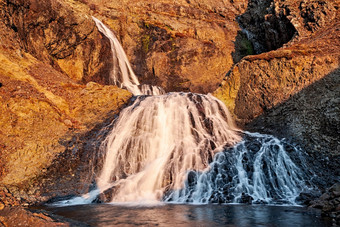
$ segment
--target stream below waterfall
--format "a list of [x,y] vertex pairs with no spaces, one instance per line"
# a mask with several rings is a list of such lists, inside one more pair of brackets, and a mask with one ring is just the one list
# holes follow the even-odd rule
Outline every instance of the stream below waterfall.
[[102,144],[97,155],[101,159],[102,167],[96,175],[94,188],[86,194],[56,202],[46,208],[54,213],[95,226],[132,226],[136,225],[151,226],[324,226],[328,224],[315,213],[297,205],[300,193],[307,193],[314,189],[311,179],[316,176],[309,169],[304,158],[304,153],[297,147],[282,139],[257,133],[244,132],[236,127],[228,110],[222,102],[211,95],[175,92],[165,94],[164,89],[154,86],[140,84],[129,63],[123,49],[114,35],[102,22],[94,18],[98,28],[110,41],[114,66],[110,78],[112,83],[131,92],[135,95],[131,102],[112,123],[112,129]]
[[219,226],[232,226],[249,227],[264,226],[287,227],[302,227],[309,226],[318,227],[331,226],[331,220],[321,219],[320,215],[314,211],[310,211],[303,207],[285,206],[253,205],[206,205],[162,204],[155,206],[123,206],[111,204],[92,204],[88,205],[83,205],[63,207],[48,207],[47,209],[59,215],[85,223],[91,226],[167,226],[171,227],[178,226],[198,227]]

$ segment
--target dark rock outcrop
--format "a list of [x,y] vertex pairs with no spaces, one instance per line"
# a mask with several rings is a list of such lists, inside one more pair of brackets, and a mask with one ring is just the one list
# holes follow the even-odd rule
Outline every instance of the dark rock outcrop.
[[295,28],[289,19],[290,15],[290,9],[285,5],[284,7],[280,7],[278,1],[270,0],[250,0],[248,3],[247,11],[238,17],[237,19],[241,27],[243,28],[249,39],[253,44],[256,53],[258,54],[272,50],[278,49],[291,40],[296,34],[296,30]]
[[[221,86],[214,94],[224,102],[234,115],[240,125],[249,130],[272,134],[281,137],[285,137],[300,145],[312,157],[313,163],[311,167],[319,176],[318,186],[324,189],[339,180],[339,158],[340,152],[339,127],[340,123],[339,94],[340,38],[340,18],[339,1],[311,1],[295,0],[283,1],[275,0],[273,1],[251,1],[250,5],[256,3],[259,9],[271,10],[271,15],[276,15],[276,19],[280,19],[280,15],[289,20],[297,32],[295,37],[281,48],[257,55],[247,56],[237,63],[223,81]],[[254,19],[254,24],[262,21],[255,18],[269,18],[253,10],[247,10],[246,16]],[[262,34],[265,42],[267,32],[263,30]],[[254,32],[265,28],[254,27]]]
[[320,198],[316,200],[311,202],[310,207],[314,208],[321,209],[321,214],[324,216],[332,218],[334,225],[340,225],[340,183],[336,183],[331,187],[323,194],[322,194]]

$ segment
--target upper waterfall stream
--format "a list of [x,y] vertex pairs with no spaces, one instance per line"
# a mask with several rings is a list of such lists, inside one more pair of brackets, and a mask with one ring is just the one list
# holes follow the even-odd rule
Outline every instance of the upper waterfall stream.
[[111,47],[113,66],[112,70],[110,74],[110,82],[118,87],[125,88],[135,95],[160,95],[165,93],[163,89],[159,87],[155,86],[148,85],[146,84],[140,85],[139,81],[134,72],[123,48],[117,38],[112,31],[99,20],[94,17],[92,17],[96,24],[99,31],[109,39]]
[[163,89],[153,86],[141,85],[133,71],[123,49],[114,35],[99,19],[93,18],[99,30],[110,40],[114,65],[111,75],[111,82],[116,85],[129,90],[136,96],[132,104],[122,110],[118,118],[114,120],[112,130],[101,146],[101,151],[104,155],[103,166],[96,180],[97,188],[85,195],[57,203],[59,205],[69,205],[89,203],[99,199],[105,202],[152,202],[163,201],[179,203],[235,203],[246,202],[294,204],[296,199],[302,191],[307,189],[306,175],[301,168],[303,164],[303,158],[299,159],[300,166],[294,163],[290,155],[300,157],[299,150],[285,141],[272,136],[255,133],[242,132],[235,126],[228,110],[223,103],[211,95],[187,93],[172,93],[164,94]]

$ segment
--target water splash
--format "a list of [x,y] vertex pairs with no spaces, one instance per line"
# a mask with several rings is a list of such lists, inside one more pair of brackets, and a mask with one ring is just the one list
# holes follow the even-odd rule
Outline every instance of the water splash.
[[105,25],[101,21],[94,17],[92,17],[95,22],[97,27],[99,31],[109,39],[111,48],[113,65],[113,68],[110,74],[110,81],[111,83],[120,87],[125,88],[135,95],[157,95],[165,93],[163,89],[159,87],[144,84],[140,86],[139,81],[133,70],[124,50],[117,38],[111,30]]

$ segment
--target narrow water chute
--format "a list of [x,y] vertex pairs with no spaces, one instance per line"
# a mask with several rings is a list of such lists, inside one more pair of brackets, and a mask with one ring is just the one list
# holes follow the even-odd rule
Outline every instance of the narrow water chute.
[[159,95],[165,93],[163,89],[159,87],[145,84],[141,85],[138,79],[133,70],[124,50],[119,41],[115,35],[108,27],[95,17],[92,17],[96,24],[98,29],[110,42],[112,57],[113,66],[110,75],[109,79],[111,83],[120,87],[125,88],[135,95]]

